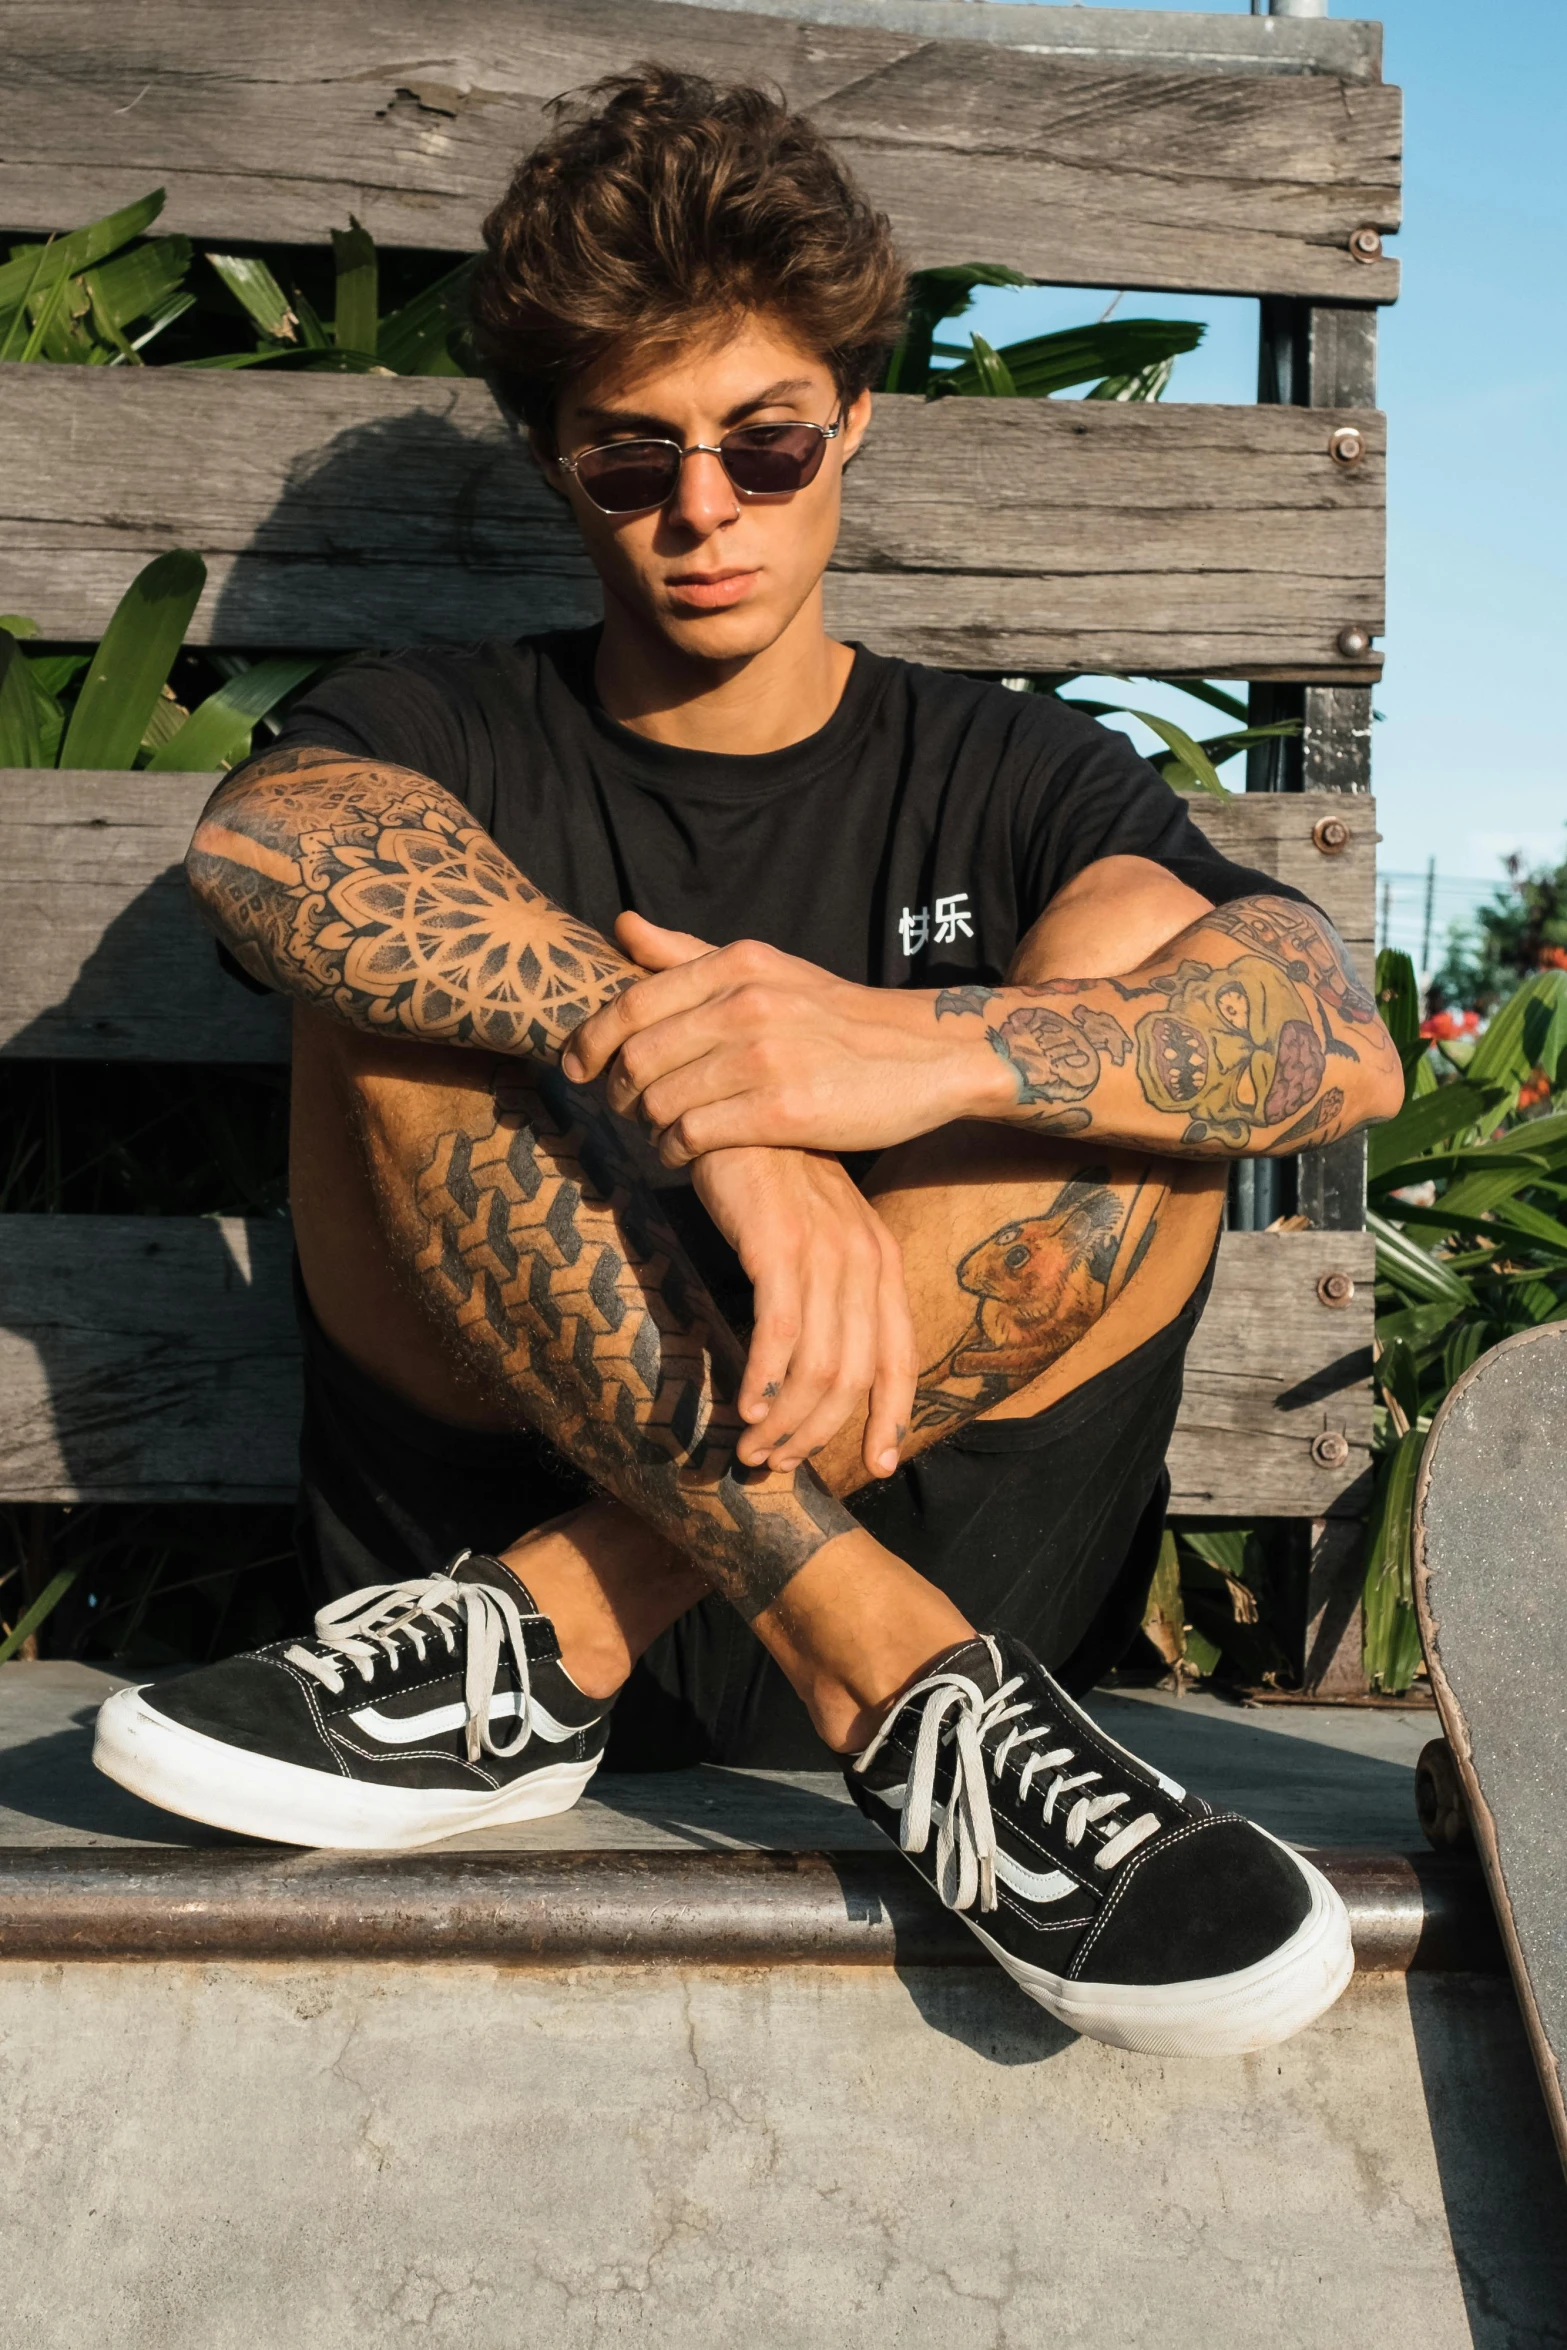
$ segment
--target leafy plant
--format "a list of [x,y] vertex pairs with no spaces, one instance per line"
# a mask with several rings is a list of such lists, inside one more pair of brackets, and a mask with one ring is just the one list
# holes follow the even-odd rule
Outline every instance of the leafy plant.
[[193,259],[189,240],[180,236],[146,239],[142,234],[163,209],[165,191],[157,190],[93,224],[41,243],[12,245],[8,262],[0,266],[0,360],[104,364],[137,363],[146,346],[195,304],[185,282]]
[[[0,359],[98,365],[149,364],[145,354],[166,330],[198,310],[220,347],[171,359],[174,365],[225,370],[277,363],[310,370],[456,376],[466,373],[466,289],[473,262],[466,260],[382,315],[380,308],[381,263],[372,237],[351,216],[349,229],[332,231],[334,300],[328,324],[299,284],[285,291],[270,263],[261,256],[211,252],[197,256],[188,237],[145,235],[162,210],[166,193],[161,188],[97,222],[46,241],[14,245],[0,271]],[[228,347],[235,323],[253,330],[249,347]]]
[[71,768],[209,771],[231,766],[249,754],[254,727],[323,666],[318,658],[279,655],[253,664],[231,657],[222,663],[235,672],[191,710],[176,699],[168,681],[206,580],[202,558],[187,550],[174,550],[149,562],[127,589],[94,653],[56,652],[36,648],[37,624],[23,616],[0,616],[0,768]]
[[1245,702],[1211,682],[1171,677],[1156,678],[1152,682],[1177,689],[1198,702],[1224,712],[1240,722],[1218,734],[1199,740],[1168,718],[1122,703],[1109,703],[1061,694],[1061,686],[1075,682],[1071,677],[1057,680],[1028,680],[1031,690],[1055,691],[1072,706],[1094,716],[1124,715],[1136,718],[1166,743],[1166,750],[1149,761],[1177,791],[1199,789],[1224,799],[1233,796],[1217,772],[1218,765],[1245,752],[1252,744],[1294,735],[1299,732],[1299,720],[1290,719],[1250,725]]
[[1517,1331],[1567,1317],[1567,969],[1538,971],[1495,1012],[1458,1072],[1422,1037],[1417,983],[1408,955],[1386,950],[1378,959],[1378,996],[1404,1061],[1409,1096],[1397,1118],[1371,1132],[1368,1146],[1369,1222],[1377,1240],[1377,1484],[1367,1556],[1365,1664],[1373,1688],[1405,1689],[1420,1662],[1411,1581],[1411,1517],[1415,1475],[1433,1414],[1452,1384],[1484,1350]]
[[966,313],[978,287],[1023,286],[1031,281],[1003,264],[958,264],[912,274],[908,327],[888,362],[882,389],[928,396],[1046,397],[1082,384],[1093,386],[1086,396],[1101,399],[1144,399],[1160,397],[1176,357],[1197,348],[1205,331],[1201,323],[1151,319],[1100,322],[1019,341],[997,351],[973,333],[966,346],[936,341],[939,326]]

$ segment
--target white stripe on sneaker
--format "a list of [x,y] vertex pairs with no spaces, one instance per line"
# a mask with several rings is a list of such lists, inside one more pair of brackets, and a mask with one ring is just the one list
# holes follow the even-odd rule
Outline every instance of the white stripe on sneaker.
[[[390,1715],[373,1706],[355,1710],[347,1718],[382,1745],[398,1746],[415,1744],[462,1727],[467,1719],[467,1709],[461,1701],[456,1701],[415,1715],[403,1716]],[[530,1733],[549,1743],[564,1743],[578,1734],[578,1728],[561,1724],[533,1696],[529,1709]],[[491,1722],[518,1714],[520,1693],[516,1691],[493,1692],[488,1707]]]
[[[1024,1900],[1047,1906],[1080,1889],[1078,1881],[1063,1871],[1037,1873],[1029,1870],[998,1845],[995,1857],[995,1872],[998,1879]],[[870,1790],[892,1809],[902,1809],[907,1787],[894,1788],[875,1788]],[[932,1804],[932,1817],[938,1828],[944,1824],[945,1815],[943,1806]]]

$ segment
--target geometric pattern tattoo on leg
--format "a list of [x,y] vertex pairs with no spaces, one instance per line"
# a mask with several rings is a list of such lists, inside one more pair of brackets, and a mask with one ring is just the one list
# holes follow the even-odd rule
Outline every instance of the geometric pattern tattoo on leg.
[[745,1469],[734,1456],[743,1425],[735,1408],[744,1356],[629,1159],[610,1112],[554,1072],[523,1074],[514,1060],[494,1069],[490,1105],[469,1126],[442,1132],[415,1186],[419,1244],[414,1267],[421,1299],[495,1390],[601,1485],[675,1541],[748,1620],[773,1602],[807,1558],[855,1522],[806,1466],[789,1476]]

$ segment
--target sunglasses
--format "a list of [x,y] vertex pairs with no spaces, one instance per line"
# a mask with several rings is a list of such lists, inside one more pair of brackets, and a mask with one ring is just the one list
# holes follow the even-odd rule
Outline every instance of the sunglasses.
[[830,425],[807,423],[768,424],[739,428],[724,435],[720,443],[681,447],[676,441],[659,438],[615,441],[560,460],[561,471],[574,475],[594,504],[608,514],[627,514],[663,507],[675,493],[685,457],[700,452],[717,456],[733,488],[744,497],[789,495],[808,486],[819,472],[827,443],[842,433],[841,420]]

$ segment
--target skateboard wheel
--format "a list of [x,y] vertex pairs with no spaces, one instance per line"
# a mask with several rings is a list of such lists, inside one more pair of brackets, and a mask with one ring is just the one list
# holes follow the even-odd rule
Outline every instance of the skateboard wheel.
[[1455,1760],[1445,1737],[1427,1742],[1417,1759],[1415,1781],[1416,1806],[1421,1826],[1428,1842],[1439,1851],[1472,1844],[1473,1839],[1463,1788]]

